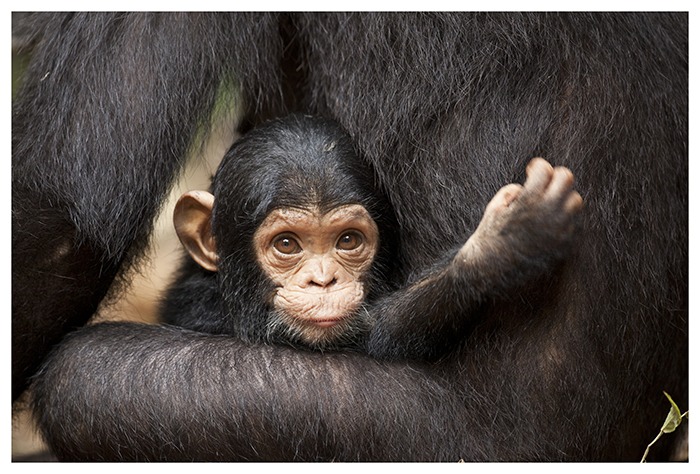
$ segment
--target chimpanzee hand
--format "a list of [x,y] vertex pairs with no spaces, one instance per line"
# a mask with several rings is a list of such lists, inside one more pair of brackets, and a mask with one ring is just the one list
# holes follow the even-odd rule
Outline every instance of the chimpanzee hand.
[[580,211],[583,202],[580,194],[573,190],[574,178],[570,170],[563,167],[553,167],[542,158],[534,158],[527,167],[527,179],[524,185],[510,184],[500,189],[487,206],[483,217],[476,231],[458,253],[454,261],[458,268],[465,265],[474,270],[486,288],[501,282],[506,285],[512,284],[514,279],[521,279],[548,267],[553,261],[562,258],[574,230],[574,216]]

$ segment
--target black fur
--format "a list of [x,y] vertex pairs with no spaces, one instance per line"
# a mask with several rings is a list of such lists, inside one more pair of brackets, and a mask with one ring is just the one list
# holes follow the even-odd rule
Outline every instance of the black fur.
[[[246,106],[242,129],[293,110],[337,119],[374,167],[397,218],[405,270],[425,270],[475,229],[485,204],[503,183],[521,181],[527,160],[538,155],[572,170],[585,203],[571,261],[529,294],[516,292],[488,309],[491,323],[473,331],[460,353],[429,366],[404,362],[380,363],[359,354],[332,355],[247,344],[224,337],[128,324],[90,327],[74,333],[50,355],[34,387],[36,413],[50,445],[62,459],[100,459],[511,460],[638,460],[669,409],[663,389],[684,407],[688,400],[688,129],[688,15],[683,13],[549,14],[290,14],[56,14],[47,22],[13,111],[13,391],[19,394],[49,349],[71,327],[83,324],[134,244],[142,246],[154,213],[196,129],[208,117],[219,86],[236,77]],[[669,459],[675,439],[667,434],[650,452],[659,459]]]
[[[281,108],[281,97],[255,97],[264,86],[276,90],[281,74],[273,58],[282,53],[283,44],[276,34],[277,20],[274,15],[170,14],[166,15],[65,13],[40,15],[34,19],[41,29],[24,82],[13,104],[13,398],[21,393],[47,351],[70,329],[83,325],[95,310],[120,267],[124,273],[146,245],[154,217],[200,127],[206,129],[219,90],[236,76],[238,86],[247,91],[242,99],[270,112]],[[265,49],[268,59],[259,64],[251,43]]]

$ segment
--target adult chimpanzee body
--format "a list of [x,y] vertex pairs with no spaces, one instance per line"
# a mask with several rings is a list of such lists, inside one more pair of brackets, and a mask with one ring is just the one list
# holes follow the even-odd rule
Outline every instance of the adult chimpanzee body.
[[[33,388],[38,418],[52,448],[62,459],[127,459],[638,460],[667,411],[664,389],[681,405],[687,405],[687,15],[683,14],[327,14],[250,15],[62,14],[47,20],[13,111],[13,389],[20,393],[50,348],[69,330],[86,322],[114,276],[142,247],[159,203],[199,127],[212,110],[220,86],[237,80],[246,109],[242,129],[293,110],[336,118],[376,169],[378,180],[396,214],[405,272],[423,270],[476,229],[482,209],[501,184],[521,179],[528,157],[543,156],[572,170],[585,203],[571,259],[528,292],[514,292],[487,308],[489,322],[469,333],[459,351],[432,364],[377,361],[362,354],[322,354],[283,347],[249,345],[228,337],[128,324],[89,327],[70,334],[47,361]],[[667,436],[649,454],[668,459],[675,438]]]
[[213,179],[211,192],[191,190],[179,199],[173,220],[178,234],[188,253],[175,283],[170,288],[161,310],[163,322],[207,333],[234,335],[247,342],[290,343],[315,349],[355,348],[380,358],[428,360],[438,358],[453,350],[480,318],[485,301],[516,289],[546,272],[563,256],[574,230],[573,216],[581,209],[581,197],[572,189],[573,177],[567,169],[553,168],[541,158],[530,162],[526,185],[510,184],[502,188],[490,202],[476,232],[430,268],[405,278],[397,270],[400,252],[393,211],[381,192],[373,187],[375,180],[371,167],[362,162],[349,136],[332,120],[295,114],[252,129],[226,153]]

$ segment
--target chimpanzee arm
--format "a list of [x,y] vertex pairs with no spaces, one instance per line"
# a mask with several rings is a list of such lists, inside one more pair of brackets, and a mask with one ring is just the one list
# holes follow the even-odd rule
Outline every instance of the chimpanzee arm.
[[479,309],[483,302],[534,280],[564,256],[574,229],[574,217],[582,207],[582,198],[573,188],[573,176],[569,170],[561,167],[554,168],[541,158],[535,158],[527,168],[527,180],[524,186],[513,184],[503,187],[490,202],[476,231],[462,247],[451,252],[443,262],[436,265],[410,286],[379,301],[372,310],[378,319],[368,338],[368,352],[376,357],[391,358],[435,359],[453,349],[463,338],[467,329],[478,321]]
[[[472,443],[456,432],[463,406],[453,389],[431,379],[419,366],[388,364],[355,354],[323,354],[276,346],[250,346],[228,336],[206,335],[176,328],[125,323],[105,323],[84,328],[72,333],[51,357],[35,381],[32,390],[38,421],[50,446],[60,460],[151,461],[318,460],[458,460],[463,449]],[[488,459],[486,452],[476,457]]]

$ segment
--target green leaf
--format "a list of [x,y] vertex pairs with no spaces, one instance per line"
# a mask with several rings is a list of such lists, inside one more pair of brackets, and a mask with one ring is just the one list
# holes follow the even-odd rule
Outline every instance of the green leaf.
[[670,433],[674,431],[680,424],[682,420],[682,416],[680,411],[678,407],[671,397],[665,392],[664,393],[670,402],[672,406],[668,415],[663,425],[661,430],[665,433]]

